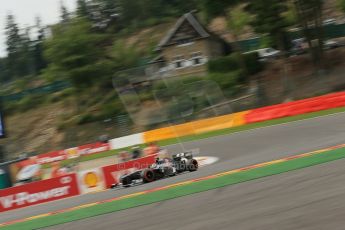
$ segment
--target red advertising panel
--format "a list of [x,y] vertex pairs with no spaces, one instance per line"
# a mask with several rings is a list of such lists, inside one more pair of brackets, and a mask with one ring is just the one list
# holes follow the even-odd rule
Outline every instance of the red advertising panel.
[[155,162],[157,155],[152,155],[145,157],[125,162],[113,165],[102,167],[103,174],[106,188],[110,188],[112,184],[117,184],[120,176],[131,172],[140,169],[146,168]]
[[32,205],[48,202],[68,197],[74,196],[80,194],[78,187],[76,174],[69,174],[64,176],[58,177],[51,179],[40,181],[0,190],[0,212],[2,212],[14,209],[25,207]]
[[[89,155],[98,153],[111,150],[110,149],[110,145],[107,143],[98,142],[96,143],[88,144],[63,150],[49,152],[49,153],[40,154],[36,156],[35,157],[35,163],[39,164],[43,164],[70,159],[78,157],[82,155]],[[29,160],[21,162],[21,165],[25,165],[34,164]]]
[[247,124],[257,122],[275,119],[283,117],[291,116],[313,112],[323,110],[335,108],[345,106],[345,92],[339,92],[317,97],[285,103],[271,106],[264,107],[252,110],[245,115],[245,121]]
[[37,158],[37,163],[39,164],[52,163],[50,162],[61,161],[67,159],[67,155],[64,150],[60,150],[62,151],[55,151],[43,154],[38,155]]
[[60,150],[62,151],[55,151],[47,153],[36,155],[38,156],[31,157],[28,159],[17,163],[17,166],[21,168],[22,167],[32,164],[43,164],[50,163],[67,159],[67,155],[64,150]]
[[80,155],[89,155],[102,152],[109,151],[110,149],[110,145],[108,143],[98,142],[96,143],[89,144],[83,145],[78,147],[78,151]]

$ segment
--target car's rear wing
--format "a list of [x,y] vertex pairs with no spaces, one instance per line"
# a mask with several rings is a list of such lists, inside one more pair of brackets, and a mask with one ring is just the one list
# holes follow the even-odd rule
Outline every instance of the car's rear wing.
[[173,160],[179,161],[180,160],[183,158],[189,159],[193,159],[193,151],[188,151],[184,152],[172,155]]

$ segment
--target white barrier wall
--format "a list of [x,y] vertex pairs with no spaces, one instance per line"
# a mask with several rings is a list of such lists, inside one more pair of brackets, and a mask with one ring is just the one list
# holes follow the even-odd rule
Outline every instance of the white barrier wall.
[[144,144],[145,142],[144,143],[143,133],[137,133],[139,134],[135,134],[118,138],[113,139],[109,141],[110,147],[112,149],[118,149],[127,147],[135,145]]

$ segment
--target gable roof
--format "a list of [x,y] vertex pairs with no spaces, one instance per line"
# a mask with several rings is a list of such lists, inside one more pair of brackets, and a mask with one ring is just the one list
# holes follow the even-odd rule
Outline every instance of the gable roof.
[[156,48],[155,47],[155,51],[157,51],[162,50],[160,49],[168,44],[168,43],[173,37],[178,30],[183,24],[183,23],[187,21],[195,30],[200,36],[202,38],[206,38],[211,36],[211,35],[200,23],[194,15],[192,10],[192,12],[187,13],[180,17],[174,26],[168,33],[160,42]]
[[161,54],[157,56],[148,62],[150,64],[156,63],[163,62],[165,61],[163,55],[161,55]]

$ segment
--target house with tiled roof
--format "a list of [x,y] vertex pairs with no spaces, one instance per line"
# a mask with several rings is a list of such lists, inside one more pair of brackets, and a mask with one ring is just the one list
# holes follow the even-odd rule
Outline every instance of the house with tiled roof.
[[154,78],[184,76],[201,76],[207,74],[207,61],[213,58],[225,55],[229,53],[231,49],[229,45],[223,39],[209,31],[199,21],[194,12],[189,12],[180,17],[174,26],[159,43],[154,50],[157,52],[157,57],[150,61],[150,71],[153,77]]

